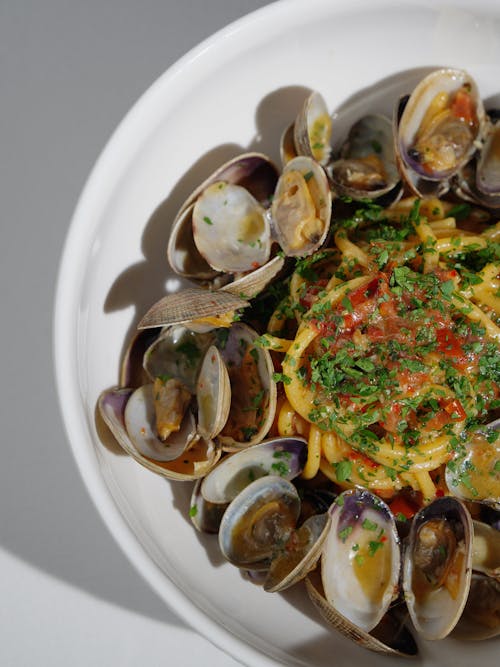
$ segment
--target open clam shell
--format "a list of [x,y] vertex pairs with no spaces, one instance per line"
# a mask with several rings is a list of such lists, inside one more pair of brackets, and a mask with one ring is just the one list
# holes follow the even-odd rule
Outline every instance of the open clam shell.
[[263,440],[270,428],[275,415],[277,395],[276,386],[272,378],[274,369],[269,350],[254,345],[258,334],[248,326],[242,323],[234,323],[227,331],[227,336],[219,341],[218,346],[229,373],[231,388],[231,404],[227,422],[217,438],[226,451],[233,451],[253,445]]
[[189,447],[183,451],[180,456],[170,461],[160,461],[142,453],[133,442],[128,433],[125,421],[125,412],[127,403],[134,390],[127,388],[115,388],[103,392],[98,399],[98,408],[102,417],[120,446],[136,461],[151,471],[170,479],[180,481],[191,481],[205,476],[220,458],[221,451],[217,444],[196,437],[190,427],[193,422],[189,421],[189,435],[193,434],[193,438],[189,442]]
[[222,553],[228,561],[239,567],[254,570],[267,568],[277,544],[287,540],[297,521],[300,511],[300,499],[294,484],[281,477],[270,475],[255,480],[243,489],[228,506],[223,516],[219,530],[219,545]]
[[[191,393],[195,393],[198,376],[205,353],[216,337],[213,332],[201,333],[195,332],[180,324],[165,328],[147,348],[143,354],[142,363],[143,368],[148,378],[143,384],[149,381],[153,381],[158,377],[175,377],[182,381]],[[140,333],[147,333],[150,329],[143,329]]]
[[481,147],[480,154],[477,162],[476,177],[476,184],[478,191],[489,197],[500,197],[500,115],[497,111],[495,119],[490,119],[483,146]]
[[207,187],[197,200],[193,209],[192,220],[194,242],[199,252],[210,266],[218,272],[231,273],[240,273],[250,271],[266,263],[270,257],[271,239],[269,223],[263,206],[243,187],[219,181]]
[[500,531],[481,521],[473,520],[473,526],[472,567],[474,571],[481,572],[486,575],[497,580],[500,584]]
[[218,532],[221,520],[227,505],[227,504],[212,503],[204,499],[201,492],[202,479],[198,479],[195,483],[191,497],[190,508],[189,515],[193,524],[198,531],[215,534]]
[[304,102],[303,106],[294,123],[293,132],[294,144],[297,155],[301,155],[310,157],[320,164],[324,165],[328,162],[330,154],[330,144],[332,129],[332,120],[326,102],[320,93],[313,91]]
[[473,154],[483,131],[485,116],[483,105],[475,81],[466,71],[458,69],[444,68],[435,71],[427,76],[418,84],[409,97],[397,121],[397,136],[396,149],[405,168],[428,181],[443,181],[448,179],[467,163]]
[[287,163],[278,182],[270,211],[272,228],[277,240],[287,256],[297,256],[308,255],[319,249],[325,240],[330,226],[332,203],[331,191],[325,171],[315,160],[306,156],[298,156]]
[[179,430],[174,432],[164,441],[159,438],[156,431],[156,421],[153,384],[146,384],[136,389],[130,396],[123,413],[125,427],[128,436],[136,449],[141,455],[157,461],[172,461],[180,457],[183,453],[196,438],[196,426],[193,414],[188,410],[183,419]]
[[462,502],[456,498],[448,496],[437,499],[419,511],[413,519],[404,558],[403,575],[403,588],[406,601],[414,626],[423,638],[432,640],[444,638],[453,630],[461,615],[467,599],[471,578],[473,530],[471,517]]
[[354,489],[343,492],[329,509],[332,520],[331,527],[323,548],[322,565],[322,580],[326,598],[333,607],[359,628],[369,633],[380,621],[397,593],[400,570],[400,556],[399,541],[394,518],[388,506],[375,495],[363,489]]
[[210,266],[199,251],[193,238],[193,214],[196,202],[201,197],[205,190],[217,182],[221,182],[242,187],[262,206],[266,208],[274,191],[278,178],[278,172],[276,167],[268,157],[260,153],[249,152],[235,157],[216,169],[203,183],[198,186],[182,205],[174,221],[169,239],[167,251],[168,261],[175,272],[192,280],[205,281],[211,281],[220,273]]
[[228,418],[231,401],[231,389],[228,371],[216,346],[212,345],[206,353],[199,372],[196,390],[196,395],[198,410],[198,432],[205,440],[212,440],[223,428]]
[[226,504],[233,500],[248,484],[261,477],[271,475],[278,475],[289,480],[296,478],[302,471],[307,459],[307,441],[302,438],[283,437],[271,439],[224,457],[220,462],[203,480],[201,491],[203,497],[208,501],[215,504]]
[[331,520],[328,513],[312,515],[298,528],[293,531],[284,545],[279,545],[278,550],[273,555],[264,584],[264,589],[268,592],[276,592],[284,590],[290,587],[306,577],[309,572],[314,569],[321,555],[321,551],[329,529]]
[[460,639],[473,640],[482,640],[497,637],[500,633],[500,582],[492,578],[479,573],[472,573],[470,589],[465,607],[459,621],[453,631],[452,636]]
[[363,116],[352,126],[347,139],[341,149],[339,158],[330,163],[327,170],[334,189],[338,194],[350,197],[355,200],[370,199],[376,199],[386,194],[395,188],[400,179],[395,156],[392,125],[391,120],[383,115],[371,115]]

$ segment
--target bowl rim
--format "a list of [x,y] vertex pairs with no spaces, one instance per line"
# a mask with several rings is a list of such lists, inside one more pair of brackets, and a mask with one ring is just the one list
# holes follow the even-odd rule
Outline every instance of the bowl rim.
[[[303,11],[336,15],[375,6],[373,0],[308,0],[307,5],[301,0],[276,0],[246,14],[207,37],[174,62],[143,92],[118,124],[105,144],[89,173],[76,204],[64,241],[57,274],[52,323],[52,357],[59,409],[65,432],[83,482],[102,520],[122,551],[137,571],[170,608],[190,627],[228,655],[245,664],[257,667],[274,667],[287,663],[268,655],[207,616],[153,561],[122,515],[102,475],[98,459],[85,434],[88,427],[79,380],[79,369],[73,345],[77,338],[79,316],[78,305],[87,254],[97,226],[89,224],[89,211],[98,211],[101,199],[109,190],[110,175],[122,160],[122,156],[131,154],[137,130],[144,124],[144,117],[155,116],[156,101],[165,88],[178,85],[186,68],[202,67],[208,55],[224,51],[244,33],[250,36],[259,28],[263,30],[277,18],[292,26]],[[477,0],[471,8],[469,0],[375,0],[380,9],[436,9],[447,7],[463,8],[475,12],[496,8],[496,0]],[[124,147],[124,137],[133,139]]]

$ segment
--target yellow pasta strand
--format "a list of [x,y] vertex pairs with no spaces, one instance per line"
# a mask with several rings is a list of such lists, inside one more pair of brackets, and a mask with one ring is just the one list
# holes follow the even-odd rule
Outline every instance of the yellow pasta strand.
[[321,455],[321,432],[319,428],[313,424],[310,427],[308,442],[308,455],[305,467],[302,473],[302,478],[307,479],[312,479],[318,473]]

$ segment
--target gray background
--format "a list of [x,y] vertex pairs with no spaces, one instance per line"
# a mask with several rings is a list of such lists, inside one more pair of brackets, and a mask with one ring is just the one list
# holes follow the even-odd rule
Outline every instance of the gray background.
[[0,665],[81,665],[174,664],[237,665],[234,661],[191,632],[153,592],[131,566],[104,527],[81,480],[63,430],[54,384],[51,343],[54,288],[65,235],[79,194],[95,160],[118,122],[141,94],[173,62],[201,40],[233,20],[269,2],[262,0],[84,0],[0,0],[0,143],[2,231],[0,281],[2,310],[1,383],[2,462],[0,469]]

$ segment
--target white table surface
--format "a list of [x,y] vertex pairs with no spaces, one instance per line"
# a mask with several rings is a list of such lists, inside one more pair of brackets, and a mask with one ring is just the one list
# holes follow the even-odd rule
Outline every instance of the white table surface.
[[32,665],[53,667],[159,665],[235,667],[238,663],[193,631],[162,602],[136,572],[106,530],[82,482],[65,436],[57,403],[52,364],[52,319],[55,282],[63,243],[76,201],[96,158],[112,132],[132,104],[163,71],[199,41],[231,21],[269,2],[263,0],[22,0],[0,1],[0,156],[1,230],[0,290],[2,307],[1,388],[0,546],[0,660],[2,667]]

